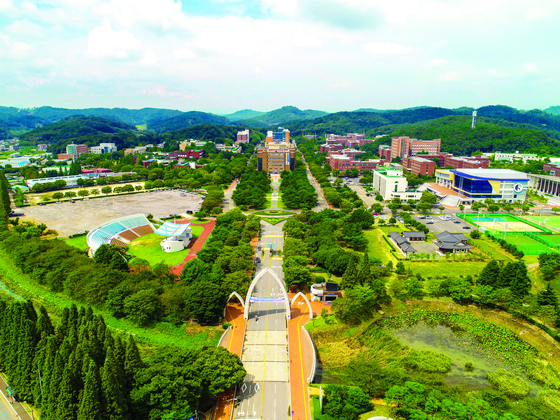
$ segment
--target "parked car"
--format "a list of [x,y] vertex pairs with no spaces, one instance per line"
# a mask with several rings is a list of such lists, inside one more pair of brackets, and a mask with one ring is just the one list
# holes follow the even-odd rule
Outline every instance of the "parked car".
[[426,222],[426,224],[434,224],[434,222],[433,221],[430,221]]
[[457,220],[453,222],[456,224],[460,224],[460,221]]
[[471,229],[471,227],[469,226],[464,226],[461,228],[466,229]]

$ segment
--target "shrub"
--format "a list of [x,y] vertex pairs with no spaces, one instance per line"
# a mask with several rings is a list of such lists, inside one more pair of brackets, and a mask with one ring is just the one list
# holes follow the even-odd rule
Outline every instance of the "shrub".
[[406,366],[424,372],[437,373],[435,372],[445,373],[451,371],[451,360],[448,356],[441,353],[438,353],[427,350],[423,350],[421,351],[416,351],[406,358],[404,362]]
[[473,371],[474,369],[474,365],[472,361],[467,361],[465,364],[465,370],[469,371]]
[[560,391],[556,390],[545,390],[538,393],[538,401],[543,405],[555,411],[560,413]]
[[530,391],[529,385],[520,377],[510,372],[508,372],[504,369],[499,369],[490,374],[487,374],[487,379],[497,390],[510,397],[516,399],[521,399],[527,396]]

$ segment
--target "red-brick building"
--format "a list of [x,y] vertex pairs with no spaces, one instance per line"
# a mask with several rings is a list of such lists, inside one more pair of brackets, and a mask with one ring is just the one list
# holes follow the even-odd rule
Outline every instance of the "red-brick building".
[[429,140],[424,140],[412,139],[409,137],[393,137],[391,145],[391,159],[398,157],[402,158],[408,156],[414,156],[422,152],[428,152],[425,154],[433,155],[437,155],[440,153],[441,139]]
[[449,153],[441,153],[439,156],[439,166],[442,168],[446,167],[451,166],[455,169],[470,169],[487,168],[491,160],[488,157],[479,155],[470,157],[466,156],[456,157]]
[[556,176],[560,175],[560,163],[554,163],[550,162],[552,163],[545,163],[543,167],[543,171],[548,173],[551,175]]
[[391,157],[391,146],[389,145],[381,145],[380,144],[378,153],[379,157],[383,159],[383,158],[389,162],[392,160]]
[[204,157],[204,151],[202,150],[197,150],[187,149],[183,151],[178,151],[170,153],[169,156],[171,158],[175,158],[194,159],[199,159]]
[[339,151],[343,149],[344,147],[344,145],[340,144],[324,144],[320,146],[320,153],[329,153],[332,151]]
[[337,169],[343,172],[347,170],[355,168],[361,173],[365,170],[374,170],[376,167],[384,164],[386,160],[378,159],[370,159],[365,161],[361,161],[353,160],[353,158],[343,155],[332,155],[327,158],[327,162],[331,167],[332,170]]
[[417,175],[423,175],[432,176],[435,171],[435,162],[431,160],[416,156],[401,159],[402,161],[402,165],[413,173]]

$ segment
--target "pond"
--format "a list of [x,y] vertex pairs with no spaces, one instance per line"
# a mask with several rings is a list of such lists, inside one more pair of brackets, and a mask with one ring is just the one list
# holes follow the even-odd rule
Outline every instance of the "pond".
[[[470,389],[490,388],[491,386],[486,379],[487,373],[491,373],[500,368],[506,369],[524,377],[531,389],[530,396],[534,397],[543,388],[530,381],[523,373],[520,366],[509,364],[496,357],[475,338],[466,333],[459,334],[448,327],[443,325],[427,325],[421,321],[416,325],[388,331],[397,338],[401,344],[409,347],[414,350],[428,350],[445,354],[451,359],[452,369],[446,376],[446,384],[451,385],[460,385]],[[474,365],[474,370],[469,372],[464,368],[466,361],[471,361]]]

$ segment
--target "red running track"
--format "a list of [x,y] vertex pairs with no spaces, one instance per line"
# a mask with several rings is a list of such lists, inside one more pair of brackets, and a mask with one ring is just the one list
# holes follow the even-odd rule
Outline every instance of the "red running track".
[[[215,220],[211,220],[210,222],[201,224],[191,223],[191,226],[202,226],[204,229],[200,236],[194,240],[190,242],[187,248],[190,250],[188,254],[185,258],[182,263],[171,267],[172,272],[178,275],[180,275],[184,265],[188,262],[195,258],[208,238],[215,226],[216,222]],[[189,220],[180,220],[175,223],[182,224],[190,223]]]

